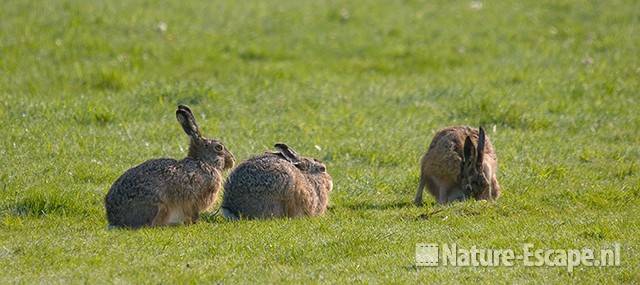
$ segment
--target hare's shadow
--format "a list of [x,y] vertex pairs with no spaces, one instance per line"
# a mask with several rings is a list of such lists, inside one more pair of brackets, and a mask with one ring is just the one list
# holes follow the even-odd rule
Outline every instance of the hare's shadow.
[[352,210],[378,210],[399,209],[411,207],[416,207],[413,203],[409,201],[394,201],[390,202],[380,203],[362,202],[350,203],[340,207],[345,208]]
[[[379,203],[375,203],[364,201],[357,201],[359,202],[354,202],[337,205],[330,205],[326,208],[330,213],[338,209],[347,209],[355,211],[360,211],[375,210],[379,211],[384,210],[395,210],[415,207],[422,208],[430,208],[427,206],[432,206],[436,203],[429,203],[427,202],[420,206],[416,206],[412,201],[392,201]],[[217,211],[201,213],[200,217],[200,221],[208,223],[219,223],[227,221],[217,209]],[[440,210],[429,213],[430,214],[440,212]]]

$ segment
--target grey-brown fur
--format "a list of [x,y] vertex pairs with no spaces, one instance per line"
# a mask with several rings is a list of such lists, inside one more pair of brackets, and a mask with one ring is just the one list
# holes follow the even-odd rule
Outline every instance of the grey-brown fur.
[[124,227],[137,228],[145,226],[155,226],[179,224],[196,222],[201,212],[208,209],[215,201],[222,184],[222,171],[234,166],[234,157],[221,142],[213,139],[208,139],[201,136],[193,114],[187,106],[180,105],[176,112],[176,116],[183,129],[190,137],[189,153],[187,157],[179,161],[167,158],[149,160],[135,167],[128,170],[114,182],[105,199],[105,205],[108,222],[111,227]]
[[276,144],[277,151],[256,156],[245,161],[232,171],[225,184],[222,211],[226,218],[234,220],[240,218],[264,218],[287,217],[316,216],[325,213],[333,185],[331,176],[326,172],[325,165],[314,159],[299,156],[294,150],[283,144]]
[[440,130],[434,137],[426,154],[422,157],[420,181],[414,201],[415,205],[421,205],[423,200],[423,192],[425,185],[440,204],[453,201],[460,200],[472,197],[478,200],[493,200],[498,198],[500,194],[500,186],[496,176],[498,168],[496,153],[489,139],[482,128],[477,129],[466,126],[450,127]]

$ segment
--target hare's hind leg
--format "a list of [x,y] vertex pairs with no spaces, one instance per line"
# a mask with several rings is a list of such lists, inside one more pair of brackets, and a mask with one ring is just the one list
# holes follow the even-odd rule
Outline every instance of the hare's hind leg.
[[434,197],[437,201],[438,203],[443,204],[447,202],[448,201],[447,196],[448,191],[449,187],[446,186],[446,185],[436,178],[428,175],[425,176],[426,186],[429,191]]
[[494,173],[494,175],[491,180],[492,190],[492,199],[495,200],[500,197],[501,191],[501,187],[498,182],[497,178]]
[[157,214],[159,209],[157,205],[150,203],[142,202],[138,201],[132,203],[128,205],[126,213],[124,214],[122,226],[133,228],[139,228],[153,225],[153,221]]
[[417,206],[422,206],[424,187],[428,188],[429,192],[435,197],[439,204],[443,204],[447,202],[448,187],[442,185],[442,183],[439,183],[437,179],[427,174],[423,174],[421,177],[419,186],[415,197],[414,202]]
[[427,183],[428,178],[426,177],[428,176],[423,173],[421,173],[420,181],[416,193],[414,200],[414,204],[417,206],[421,206],[423,202],[423,195],[424,189]]

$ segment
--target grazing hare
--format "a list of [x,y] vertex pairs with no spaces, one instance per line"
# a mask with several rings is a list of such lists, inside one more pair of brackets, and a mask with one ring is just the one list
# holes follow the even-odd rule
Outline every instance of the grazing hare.
[[110,227],[124,227],[137,228],[145,226],[154,226],[171,225],[196,222],[201,212],[208,209],[214,202],[222,184],[222,171],[234,166],[234,157],[219,140],[208,139],[201,136],[193,114],[187,106],[180,105],[176,112],[177,119],[186,133],[190,136],[190,143],[188,156],[180,161],[173,159],[165,158],[149,160],[135,167],[128,170],[114,182],[105,199],[107,217]]
[[325,165],[317,160],[300,156],[292,149],[284,144],[275,144],[276,151],[263,154],[246,160],[233,170],[225,183],[222,210],[224,216],[232,221],[241,217],[254,218],[290,217],[311,216],[321,215],[325,212],[333,185],[331,176],[327,173]]
[[429,188],[429,192],[435,197],[440,204],[472,197],[478,200],[490,200],[497,199],[500,194],[500,188],[496,175],[498,166],[495,151],[483,128],[476,129],[464,126],[446,128],[438,132],[433,139],[426,154],[421,159],[421,176],[414,202],[417,205],[422,205],[423,198],[422,196],[425,185]]

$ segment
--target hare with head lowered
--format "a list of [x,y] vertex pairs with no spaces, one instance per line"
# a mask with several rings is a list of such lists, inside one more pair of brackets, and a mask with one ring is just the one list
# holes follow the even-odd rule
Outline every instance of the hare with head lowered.
[[106,213],[110,227],[122,227],[137,228],[145,226],[152,226],[173,225],[196,222],[201,212],[208,209],[214,202],[222,185],[222,172],[234,166],[234,157],[219,140],[208,139],[201,136],[193,114],[187,106],[180,105],[176,112],[177,119],[186,133],[190,138],[189,152],[187,157],[179,161],[167,158],[149,160],[135,167],[128,170],[114,182],[105,199]]
[[496,200],[500,194],[500,188],[496,175],[498,166],[496,154],[492,145],[483,128],[476,129],[464,126],[446,128],[439,131],[433,139],[426,154],[422,157],[420,181],[414,201],[415,205],[422,205],[424,187],[427,186],[429,191],[440,204],[458,200],[462,200],[472,197],[477,200]]
[[232,171],[224,185],[224,195],[222,205],[222,213],[227,219],[236,220],[242,217],[251,219],[258,218],[295,217],[320,215],[325,212],[333,185],[331,176],[327,173],[325,165],[317,160],[300,156],[292,149],[284,144],[275,144],[276,151],[263,154],[249,159],[245,161]]

